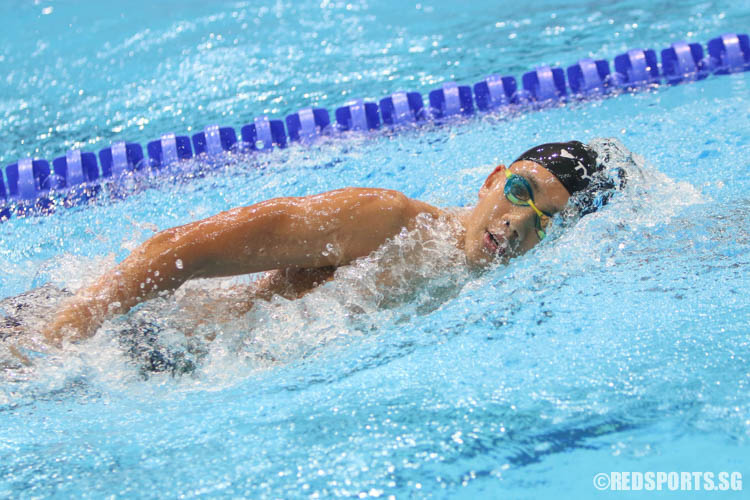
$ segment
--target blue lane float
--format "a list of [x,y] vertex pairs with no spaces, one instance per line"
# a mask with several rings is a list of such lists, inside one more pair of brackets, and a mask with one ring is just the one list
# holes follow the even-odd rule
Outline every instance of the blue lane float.
[[147,144],[145,157],[141,144],[116,141],[96,154],[74,149],[50,162],[37,158],[25,158],[6,166],[0,177],[0,220],[5,220],[13,213],[23,214],[34,213],[29,207],[51,207],[70,204],[71,193],[97,186],[101,181],[117,182],[121,176],[175,165],[194,157],[214,158],[233,151],[256,152],[286,148],[290,142],[309,144],[319,137],[340,132],[368,132],[384,127],[398,129],[432,119],[439,123],[456,116],[470,116],[477,111],[490,112],[503,108],[529,110],[579,99],[588,99],[651,87],[662,83],[677,84],[703,79],[711,74],[728,74],[750,70],[750,40],[747,34],[728,33],[709,41],[705,48],[699,43],[675,42],[658,53],[651,49],[633,49],[614,57],[613,66],[606,60],[582,59],[565,69],[543,65],[522,75],[520,89],[514,76],[493,74],[470,86],[450,81],[429,92],[427,108],[421,94],[413,91],[400,91],[387,96],[376,103],[357,99],[335,110],[335,124],[331,123],[328,110],[321,108],[305,108],[280,120],[262,116],[241,127],[239,139],[234,128],[211,125],[191,137],[169,133]]
[[245,125],[241,129],[241,136],[243,141],[251,151],[269,151],[274,147],[285,148],[287,144],[287,138],[282,120],[271,120],[265,116],[255,118],[253,123]]
[[0,174],[0,221],[7,220],[11,215],[10,207],[7,206],[7,193],[4,181],[4,176]]
[[627,52],[615,57],[614,62],[616,72],[617,82],[619,86],[633,89],[647,85],[659,83],[659,72],[658,63],[655,51],[650,49],[632,49]]
[[218,125],[210,125],[205,128],[204,131],[197,133],[192,136],[195,155],[205,154],[211,157],[220,155],[225,152],[230,151],[237,142],[237,138],[235,130],[230,127],[221,127]]
[[66,188],[71,188],[75,186],[91,182],[96,182],[99,177],[99,171],[95,154],[90,152],[83,152],[80,150],[69,150],[66,155],[53,159],[53,169],[55,173],[61,180],[61,184]]
[[293,142],[300,142],[308,143],[321,135],[328,127],[330,123],[330,118],[327,110],[322,108],[306,108],[286,117],[286,123],[289,140]]
[[157,168],[164,167],[175,163],[181,160],[186,160],[193,157],[190,138],[186,136],[176,136],[174,133],[162,134],[161,139],[149,142],[147,145],[147,150],[151,166]]
[[604,95],[610,90],[612,81],[609,64],[607,60],[594,60],[590,58],[585,58],[578,61],[578,63],[567,68],[568,83],[573,94],[584,98],[596,95]]
[[113,143],[109,148],[100,150],[99,157],[102,177],[119,177],[128,171],[139,170],[143,167],[143,151],[141,145],[137,143],[128,143],[121,141]]
[[750,41],[747,34],[726,34],[708,41],[708,50],[714,70],[717,74],[725,74],[747,70],[750,66]]
[[380,106],[381,115],[383,123],[394,126],[412,123],[425,119],[425,114],[423,100],[421,94],[414,92],[398,92],[380,100]]
[[561,68],[554,68],[547,66],[541,66],[534,71],[525,73],[522,77],[522,83],[524,88],[533,101],[541,103],[548,103],[565,99],[567,95],[564,73]]
[[366,131],[376,129],[380,127],[380,120],[377,104],[359,99],[345,106],[336,109],[335,115],[338,126],[341,131]]
[[517,90],[517,83],[515,78],[511,76],[502,76],[494,74],[473,85],[474,94],[477,107],[480,111],[491,111],[497,108],[510,105]]
[[706,66],[701,45],[696,43],[677,42],[672,44],[670,47],[661,51],[662,67],[662,73],[669,83],[679,83],[696,79],[701,79],[707,76]]
[[459,114],[470,115],[474,112],[473,105],[472,92],[470,86],[460,86],[454,82],[443,83],[442,88],[433,90],[429,94],[429,100],[433,116],[437,119]]
[[8,198],[18,200],[35,200],[41,194],[49,190],[48,181],[51,173],[48,161],[41,159],[24,158],[13,164],[8,165],[5,169],[5,175]]

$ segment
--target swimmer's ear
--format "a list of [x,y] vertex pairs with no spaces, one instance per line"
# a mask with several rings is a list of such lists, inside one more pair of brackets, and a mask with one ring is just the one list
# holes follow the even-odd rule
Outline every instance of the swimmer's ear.
[[479,194],[479,198],[482,199],[497,181],[501,177],[497,176],[506,169],[506,165],[500,164],[488,176],[480,189]]

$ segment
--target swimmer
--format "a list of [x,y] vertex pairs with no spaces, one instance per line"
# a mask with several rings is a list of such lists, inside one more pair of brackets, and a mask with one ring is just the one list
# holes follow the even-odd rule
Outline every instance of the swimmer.
[[[336,268],[368,255],[404,229],[413,228],[418,215],[451,220],[458,233],[454,236],[469,265],[482,268],[494,261],[505,262],[528,251],[544,238],[551,218],[566,208],[570,200],[591,200],[589,193],[612,190],[617,186],[604,175],[604,167],[593,150],[577,141],[539,145],[525,152],[509,166],[498,165],[487,177],[479,190],[477,205],[467,209],[442,209],[408,197],[397,191],[369,188],[345,188],[310,196],[277,198],[223,212],[208,218],[159,232],[135,249],[124,261],[64,302],[42,333],[48,342],[60,346],[63,340],[75,341],[91,337],[106,319],[126,312],[141,302],[176,289],[188,280],[268,272],[259,282],[262,296],[281,292],[288,298],[298,297],[331,278]],[[596,207],[590,204],[580,207],[580,213],[592,212]]]

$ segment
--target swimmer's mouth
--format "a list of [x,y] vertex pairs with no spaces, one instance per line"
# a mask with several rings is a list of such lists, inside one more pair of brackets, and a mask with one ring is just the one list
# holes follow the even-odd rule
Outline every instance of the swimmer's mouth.
[[503,238],[503,243],[501,243],[499,238],[488,230],[485,230],[485,235],[484,240],[485,248],[492,254],[499,256],[504,256],[508,249],[507,243]]

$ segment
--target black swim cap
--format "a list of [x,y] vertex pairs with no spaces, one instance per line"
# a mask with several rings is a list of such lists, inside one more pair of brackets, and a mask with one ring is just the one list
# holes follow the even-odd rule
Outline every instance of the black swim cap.
[[548,143],[533,147],[518,157],[515,161],[532,161],[543,166],[557,177],[571,195],[587,188],[593,180],[593,175],[603,167],[597,165],[597,153],[577,140],[563,143]]

